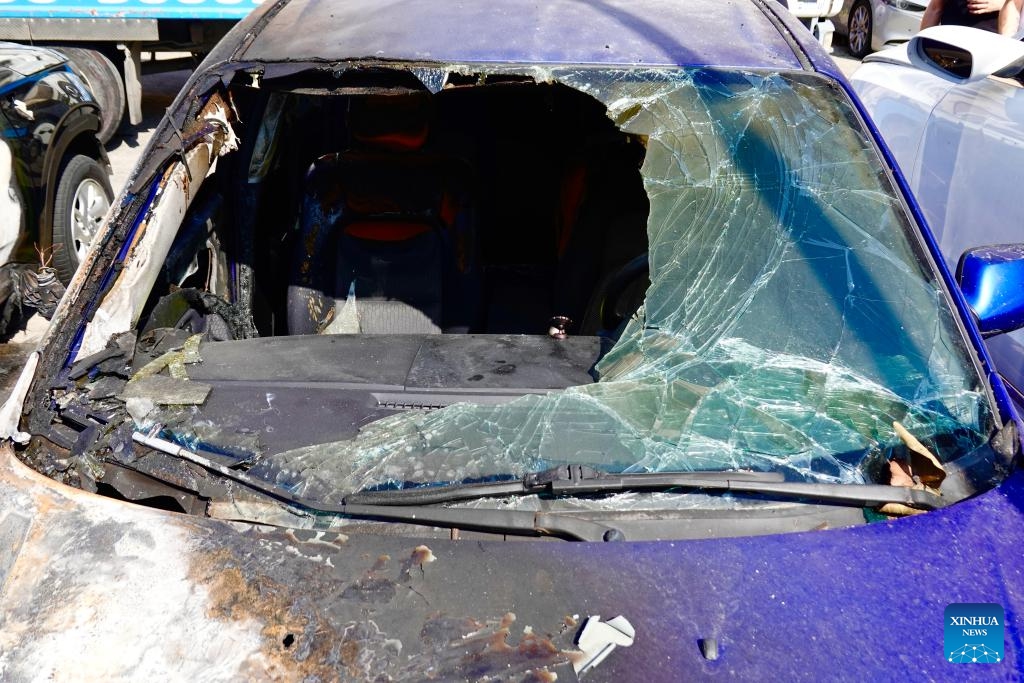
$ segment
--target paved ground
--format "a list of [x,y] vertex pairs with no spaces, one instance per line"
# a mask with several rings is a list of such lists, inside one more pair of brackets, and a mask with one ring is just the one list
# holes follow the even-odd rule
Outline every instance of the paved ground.
[[[156,126],[191,72],[187,71],[174,71],[143,76],[143,121],[136,126],[124,125],[120,135],[114,138],[108,146],[108,150],[113,172],[111,183],[115,193],[121,189],[138,158],[150,139]],[[45,327],[36,327],[23,343],[0,344],[0,400],[3,400],[16,379],[21,365],[34,346],[32,339],[42,332]],[[843,43],[836,46],[833,56],[845,75],[850,76],[859,65],[859,61],[850,57]]]
[[860,64],[860,60],[850,56],[845,43],[845,39],[840,39],[834,47],[832,56],[845,76],[850,77]]

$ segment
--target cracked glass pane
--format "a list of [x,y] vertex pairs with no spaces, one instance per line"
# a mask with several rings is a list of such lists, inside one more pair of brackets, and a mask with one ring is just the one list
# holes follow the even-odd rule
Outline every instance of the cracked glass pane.
[[[650,282],[644,303],[597,366],[598,382],[544,395],[529,395],[502,405],[459,404],[429,412],[403,412],[369,424],[355,438],[269,455],[249,472],[307,496],[336,503],[348,491],[514,476],[564,463],[585,463],[609,471],[679,471],[732,468],[783,471],[790,480],[864,482],[865,464],[899,445],[891,423],[899,421],[948,463],[985,443],[989,420],[982,386],[968,357],[942,288],[927,268],[900,201],[846,98],[826,79],[809,75],[710,70],[634,70],[562,69],[542,75],[588,94],[605,103],[610,118],[625,132],[643,136],[648,146],[642,172],[651,207],[648,226]],[[483,67],[453,67],[450,71],[483,72]]]

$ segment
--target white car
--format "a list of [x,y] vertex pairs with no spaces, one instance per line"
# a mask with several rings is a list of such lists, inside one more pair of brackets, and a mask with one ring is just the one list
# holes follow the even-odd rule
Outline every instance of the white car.
[[835,25],[830,19],[840,12],[843,0],[780,0],[790,11],[796,17],[807,27],[826,50],[831,51],[832,41]]
[[919,29],[922,16],[929,0],[847,0],[836,20],[837,32],[847,34],[849,51],[852,56],[861,58],[874,51],[909,40]]
[[[921,32],[907,44],[868,56],[851,80],[864,105],[878,127],[916,197],[950,269],[956,268],[964,250],[974,245],[1021,242],[1024,232],[1024,87],[1024,43],[981,30],[956,26],[937,26]],[[1020,331],[987,339],[998,370],[1020,391],[1024,390],[1024,334]]]

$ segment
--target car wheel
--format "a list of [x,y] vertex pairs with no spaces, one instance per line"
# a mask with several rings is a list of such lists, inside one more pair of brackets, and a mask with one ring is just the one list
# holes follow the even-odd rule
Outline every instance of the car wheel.
[[126,94],[121,76],[115,65],[101,52],[91,49],[68,47],[61,47],[60,50],[72,63],[75,70],[85,81],[100,108],[101,126],[96,136],[104,146],[109,142],[117,131],[122,120],[126,104]]
[[851,55],[857,58],[862,58],[871,52],[873,21],[871,6],[867,0],[858,0],[851,9],[848,16],[848,44]]
[[53,264],[62,282],[69,282],[96,235],[110,206],[113,194],[106,172],[99,162],[87,156],[77,155],[70,158],[62,171],[57,187],[53,216]]

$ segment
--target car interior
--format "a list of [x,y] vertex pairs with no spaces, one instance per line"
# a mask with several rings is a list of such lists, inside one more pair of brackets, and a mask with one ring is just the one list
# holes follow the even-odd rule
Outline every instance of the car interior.
[[[303,410],[282,408],[292,400],[321,415],[348,416],[330,423],[331,436],[348,439],[360,426],[396,410],[442,407],[461,400],[497,402],[595,381],[594,366],[642,303],[648,280],[646,227],[649,204],[640,171],[646,140],[618,130],[601,103],[576,89],[523,76],[454,74],[433,94],[409,70],[369,68],[298,75],[230,86],[241,149],[221,159],[186,216],[140,324],[143,338],[171,328],[204,335],[203,363],[190,369],[190,378],[215,386],[203,413],[237,413],[248,398],[270,392],[285,415],[270,439],[283,446],[324,441],[324,428],[309,429]],[[153,339],[154,353],[165,346]]]

